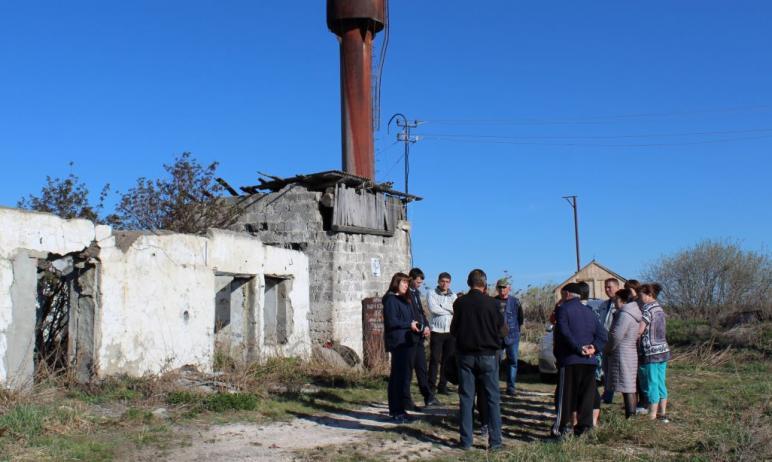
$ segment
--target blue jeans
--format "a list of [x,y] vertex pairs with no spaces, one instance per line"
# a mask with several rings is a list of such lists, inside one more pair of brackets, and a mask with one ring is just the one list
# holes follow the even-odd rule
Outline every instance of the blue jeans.
[[507,382],[507,392],[514,392],[516,385],[517,370],[519,350],[519,337],[516,337],[515,342],[511,345],[506,345],[505,350],[507,362],[506,378]]
[[459,381],[459,425],[461,446],[470,447],[473,441],[473,413],[476,379],[485,390],[488,420],[489,440],[489,447],[493,448],[501,445],[501,429],[500,396],[498,384],[498,364],[495,355],[485,356],[463,355],[457,354]]

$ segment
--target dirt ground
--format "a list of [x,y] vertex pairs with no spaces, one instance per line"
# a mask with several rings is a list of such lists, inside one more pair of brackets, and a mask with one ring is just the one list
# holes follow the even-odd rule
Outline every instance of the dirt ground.
[[[351,411],[338,411],[307,415],[297,414],[293,420],[262,425],[244,422],[193,428],[178,427],[174,430],[180,434],[181,446],[162,450],[149,449],[140,454],[133,454],[131,459],[146,461],[166,460],[178,462],[200,460],[235,461],[263,461],[334,460],[359,453],[381,460],[420,460],[461,453],[452,446],[458,440],[457,423],[457,396],[444,396],[446,405],[428,409],[414,414],[418,419],[414,422],[403,425],[391,423],[386,403],[376,403]],[[502,419],[505,444],[509,445],[547,438],[551,422],[554,417],[551,393],[522,387],[515,397],[502,396]],[[475,446],[484,449],[488,442],[476,434]]]

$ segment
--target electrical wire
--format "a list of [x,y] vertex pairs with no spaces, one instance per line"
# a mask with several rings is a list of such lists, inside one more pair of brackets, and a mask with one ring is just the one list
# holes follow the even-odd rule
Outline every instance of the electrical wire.
[[403,151],[402,155],[400,155],[396,162],[389,168],[383,176],[387,178],[388,178],[388,176],[399,163],[403,160],[405,155]]
[[380,111],[381,87],[383,68],[389,41],[389,33],[390,29],[389,24],[389,7],[388,0],[384,0],[384,33],[383,40],[380,51],[380,55],[376,73],[373,100],[373,124],[376,131],[380,129]]
[[768,135],[749,137],[740,137],[677,143],[651,143],[629,144],[612,144],[590,143],[543,143],[535,142],[487,139],[477,139],[473,138],[469,139],[422,135],[421,139],[429,139],[441,141],[451,141],[472,144],[476,143],[489,144],[527,145],[536,146],[580,147],[603,147],[626,148],[649,147],[658,147],[681,146],[711,144],[737,141],[761,139],[772,138],[772,135]]
[[636,134],[614,135],[571,135],[525,136],[489,135],[456,134],[436,133],[424,134],[423,137],[427,137],[431,136],[436,137],[463,138],[500,139],[523,140],[568,140],[572,139],[583,140],[624,139],[670,137],[708,136],[732,134],[763,133],[767,133],[772,132],[772,128],[758,128],[754,129],[732,130],[719,130],[688,132]]
[[767,112],[772,111],[772,105],[756,105],[754,106],[746,106],[689,111],[679,111],[644,113],[621,114],[605,116],[581,116],[576,118],[558,119],[530,117],[507,119],[422,119],[426,123],[454,125],[572,125],[597,124],[606,121],[626,120],[631,119],[685,116],[693,115],[753,112]]
[[379,150],[376,150],[375,156],[376,170],[376,175],[378,172],[378,165],[381,161],[380,156],[382,156],[388,152],[392,150],[393,147],[397,145],[400,141],[401,140],[395,140],[390,144],[386,147]]

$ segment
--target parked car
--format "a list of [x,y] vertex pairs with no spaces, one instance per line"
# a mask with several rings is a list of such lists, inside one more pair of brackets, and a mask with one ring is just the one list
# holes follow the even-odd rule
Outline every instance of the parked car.
[[556,362],[553,351],[553,326],[550,322],[546,327],[546,333],[541,339],[539,345],[539,350],[538,365],[540,374],[544,376],[555,374],[558,372]]
[[[554,333],[554,324],[548,323],[545,330],[546,330],[545,334],[541,339],[539,345],[539,360],[538,358],[539,372],[544,376],[549,376],[557,373],[558,371],[553,351]],[[586,303],[598,317],[599,309],[604,300],[590,299]]]

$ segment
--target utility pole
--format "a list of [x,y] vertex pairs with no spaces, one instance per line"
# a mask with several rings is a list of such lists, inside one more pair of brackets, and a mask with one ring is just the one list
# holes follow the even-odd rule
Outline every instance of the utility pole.
[[575,194],[570,196],[563,196],[562,198],[566,200],[571,206],[573,210],[574,224],[575,240],[576,252],[576,261],[577,273],[580,269],[580,248],[579,244],[578,223],[577,201],[577,197]]
[[404,174],[405,194],[409,194],[409,162],[410,144],[417,142],[419,138],[415,136],[411,136],[411,129],[416,128],[420,125],[420,121],[416,120],[409,122],[404,114],[396,113],[390,119],[387,126],[387,131],[392,121],[396,119],[396,125],[403,130],[397,134],[397,141],[402,141],[404,144]]

